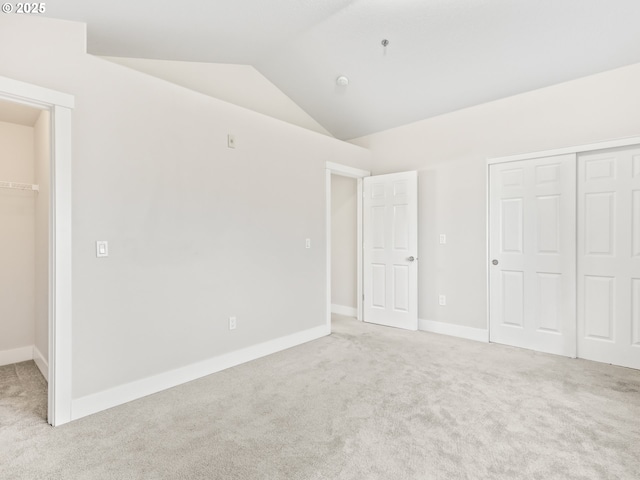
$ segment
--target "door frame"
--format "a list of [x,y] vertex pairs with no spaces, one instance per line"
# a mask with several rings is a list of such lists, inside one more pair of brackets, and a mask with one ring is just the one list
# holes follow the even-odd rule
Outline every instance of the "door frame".
[[[485,199],[486,215],[486,250],[485,267],[486,271],[485,275],[486,281],[486,317],[487,339],[491,343],[490,330],[490,231],[489,225],[490,217],[490,169],[491,165],[567,154],[575,154],[576,156],[582,153],[613,148],[631,146],[640,144],[640,136],[632,136],[623,138],[586,144],[533,152],[500,157],[489,158],[486,160],[485,181],[485,189],[486,195]],[[577,347],[577,328],[576,330],[576,349]],[[576,263],[576,280],[577,278],[577,261]],[[577,167],[577,157],[576,159],[576,169]],[[576,293],[576,303],[578,296]]]
[[363,307],[362,303],[363,289],[362,269],[363,267],[363,251],[362,247],[363,229],[362,221],[363,215],[362,188],[363,178],[371,175],[370,171],[360,169],[332,162],[327,161],[325,167],[325,198],[326,264],[326,322],[327,332],[331,334],[331,290],[332,286],[331,277],[332,273],[331,264],[332,259],[331,246],[332,230],[331,226],[332,220],[332,213],[331,175],[337,175],[357,179],[357,251],[356,255],[357,259],[357,319],[363,322]]
[[48,423],[55,426],[69,422],[71,418],[72,378],[72,335],[72,250],[71,179],[71,110],[74,106],[74,96],[0,76],[0,99],[50,111],[50,131],[51,135],[50,158],[50,194],[49,259],[48,366]]

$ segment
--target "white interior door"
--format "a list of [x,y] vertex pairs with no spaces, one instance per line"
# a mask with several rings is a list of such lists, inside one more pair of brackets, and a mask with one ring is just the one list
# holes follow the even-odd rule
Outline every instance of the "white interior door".
[[414,330],[418,328],[417,311],[417,172],[413,171],[364,178],[363,226],[364,310],[364,320],[372,323]]
[[578,161],[579,220],[578,224],[578,354],[582,358],[640,369],[640,148],[625,148],[582,154]]
[[575,357],[576,349],[575,275],[576,247],[575,227],[576,205],[575,154],[490,165],[489,189],[489,248],[490,258],[489,289],[490,341],[551,353]]

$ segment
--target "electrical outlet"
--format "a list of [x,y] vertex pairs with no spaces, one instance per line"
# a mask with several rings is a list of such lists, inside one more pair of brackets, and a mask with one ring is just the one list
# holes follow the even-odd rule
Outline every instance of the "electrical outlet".
[[444,295],[439,295],[438,299],[440,307],[441,306],[446,306],[446,296]]
[[440,234],[439,237],[439,243],[442,245],[446,244],[446,234]]
[[234,330],[236,329],[237,323],[236,317],[229,317],[229,330]]

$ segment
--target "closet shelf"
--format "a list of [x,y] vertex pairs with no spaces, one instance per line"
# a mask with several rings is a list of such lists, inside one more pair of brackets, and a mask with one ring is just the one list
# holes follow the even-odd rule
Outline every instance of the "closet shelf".
[[38,192],[39,190],[39,185],[28,184],[15,182],[0,181],[0,188],[19,190],[35,191]]

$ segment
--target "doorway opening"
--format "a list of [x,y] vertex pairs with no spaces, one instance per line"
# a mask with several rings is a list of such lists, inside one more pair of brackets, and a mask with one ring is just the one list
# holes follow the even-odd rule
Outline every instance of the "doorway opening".
[[3,143],[3,147],[11,150],[3,153],[3,162],[0,166],[0,186],[2,191],[0,211],[8,225],[15,225],[13,229],[3,228],[2,240],[10,249],[12,268],[4,270],[0,283],[15,282],[10,291],[17,295],[2,298],[1,312],[12,320],[1,327],[4,343],[0,344],[0,363],[9,364],[32,359],[48,383],[47,390],[47,422],[54,426],[69,422],[72,417],[71,404],[71,111],[74,101],[72,96],[0,76],[0,93],[1,131],[9,141]]
[[331,242],[332,262],[332,272],[331,313],[349,317],[357,318],[358,314],[357,309],[358,304],[357,291],[357,179],[332,174],[332,196],[331,200],[332,234]]
[[[328,333],[331,333],[331,318],[332,312],[355,317],[359,320],[363,320],[362,298],[363,294],[362,269],[362,195],[363,179],[372,174],[368,171],[342,165],[331,162],[326,162],[326,209],[326,282],[326,322]],[[338,214],[340,218],[335,218],[333,211],[334,206],[332,199],[334,193],[344,210]],[[333,232],[337,229],[337,239],[342,243],[336,248],[335,259],[332,245],[334,238]],[[340,278],[331,281],[335,272]],[[352,210],[355,205],[355,216]],[[355,286],[353,282],[355,276]],[[337,268],[338,272],[333,271]]]
[[2,227],[0,235],[0,342],[0,367],[3,373],[0,377],[4,403],[19,415],[21,423],[29,423],[42,418],[46,421],[48,365],[48,337],[49,293],[48,276],[49,254],[49,222],[50,118],[49,111],[6,101],[0,101],[0,223]]

